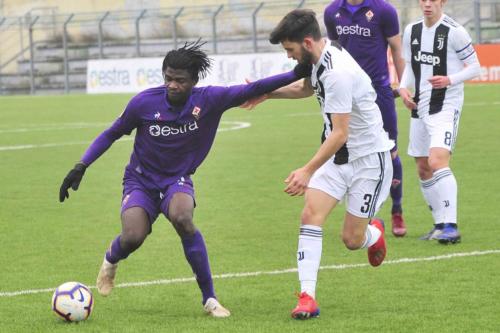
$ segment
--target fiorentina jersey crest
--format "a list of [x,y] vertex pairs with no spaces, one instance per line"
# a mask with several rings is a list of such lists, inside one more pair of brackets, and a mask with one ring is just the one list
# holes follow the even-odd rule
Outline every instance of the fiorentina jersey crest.
[[368,22],[370,22],[372,19],[374,15],[374,13],[370,10],[368,10],[365,14],[366,17]]
[[197,106],[196,105],[193,109],[192,114],[197,121],[200,117],[201,108],[200,108]]

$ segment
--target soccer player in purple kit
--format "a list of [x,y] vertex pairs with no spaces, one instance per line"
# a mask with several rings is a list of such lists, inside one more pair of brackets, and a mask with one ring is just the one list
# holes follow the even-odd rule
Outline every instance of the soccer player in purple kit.
[[195,204],[193,183],[190,177],[205,159],[213,143],[220,120],[224,111],[241,104],[249,99],[269,92],[310,75],[311,66],[298,64],[293,71],[256,81],[250,84],[222,87],[215,86],[195,87],[200,78],[204,78],[210,70],[211,62],[206,53],[201,50],[203,44],[198,41],[168,52],[164,59],[162,69],[166,85],[145,90],[131,99],[124,111],[112,125],[98,136],[86,151],[81,159],[63,180],[58,198],[62,202],[69,197],[69,187],[76,191],[87,168],[109,148],[118,139],[136,129],[134,148],[124,174],[121,214],[122,230],[120,235],[114,239],[106,252],[97,279],[97,288],[100,295],[107,296],[112,292],[118,262],[126,258],[140,246],[152,230],[152,225],[161,212],[170,221],[180,237],[186,258],[192,269],[201,292],[204,309],[209,315],[216,317],[228,317],[231,313],[219,303],[215,295],[206,246],[201,233],[192,222]]
[[395,89],[394,94],[390,84],[387,57],[387,48],[390,47],[399,80],[403,73],[405,62],[401,54],[401,38],[399,34],[399,24],[396,9],[388,2],[384,0],[335,0],[324,11],[324,22],[327,29],[329,39],[338,41],[352,56],[369,76],[372,80],[372,84],[377,94],[376,102],[382,114],[384,129],[389,133],[389,138],[395,141],[396,145],[391,152],[393,168],[393,179],[391,188],[392,206],[392,233],[398,237],[402,237],[407,233],[402,213],[402,166],[397,147],[397,118],[394,97],[398,95]]

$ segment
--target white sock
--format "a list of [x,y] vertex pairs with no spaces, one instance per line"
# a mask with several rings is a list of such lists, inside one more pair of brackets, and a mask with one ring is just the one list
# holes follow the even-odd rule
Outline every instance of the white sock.
[[435,171],[434,174],[435,186],[434,184],[436,194],[439,200],[439,205],[437,211],[438,218],[438,223],[457,223],[457,184],[455,176],[449,167],[447,167]]
[[369,224],[368,223],[365,233],[365,240],[361,248],[367,248],[371,246],[377,242],[381,235],[381,231],[377,228],[376,227]]
[[434,220],[434,224],[441,223],[438,220],[438,212],[440,203],[439,202],[439,197],[435,189],[436,182],[434,177],[427,180],[420,180],[420,187],[425,200],[432,214]]
[[315,299],[315,293],[317,278],[322,252],[322,228],[318,226],[308,225],[301,225],[298,245],[297,258],[297,263],[299,279],[301,286],[301,292],[305,292]]

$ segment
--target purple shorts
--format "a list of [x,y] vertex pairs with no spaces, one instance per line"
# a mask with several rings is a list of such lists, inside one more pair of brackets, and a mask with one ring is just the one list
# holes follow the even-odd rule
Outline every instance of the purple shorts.
[[129,172],[124,179],[124,185],[121,209],[121,213],[132,207],[140,207],[147,211],[150,222],[154,223],[161,211],[168,219],[168,212],[169,204],[175,193],[180,193],[178,192],[189,194],[195,201],[194,188],[193,183],[190,176],[182,177],[176,182],[170,185],[162,191],[156,188],[149,188],[142,183],[139,175],[131,175]]
[[395,142],[395,147],[391,151],[397,150],[397,139],[398,133],[397,120],[397,116],[395,104],[395,100],[393,94],[391,86],[376,86],[374,88],[377,94],[376,103],[381,111],[383,121],[383,125],[384,129],[388,134],[389,138]]

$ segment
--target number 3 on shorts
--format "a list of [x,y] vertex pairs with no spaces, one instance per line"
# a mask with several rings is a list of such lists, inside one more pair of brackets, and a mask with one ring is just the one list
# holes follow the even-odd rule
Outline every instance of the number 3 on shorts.
[[368,213],[369,210],[371,205],[372,198],[372,194],[365,194],[363,198],[365,200],[364,205],[365,206],[362,206],[360,210],[361,210],[362,213]]

